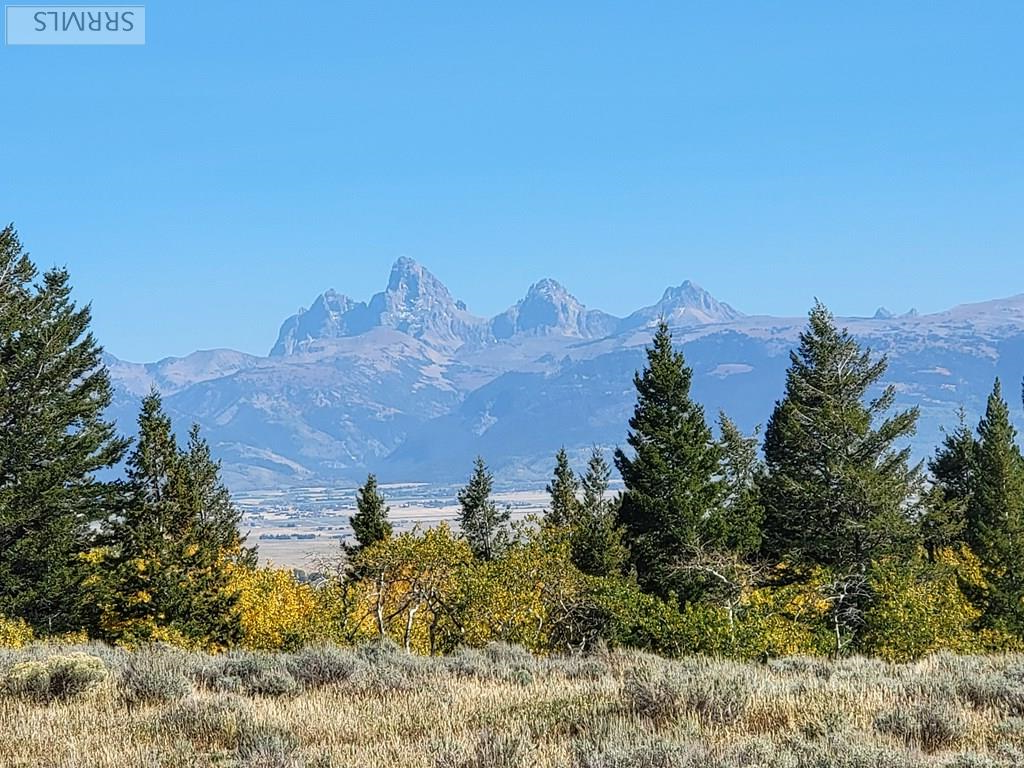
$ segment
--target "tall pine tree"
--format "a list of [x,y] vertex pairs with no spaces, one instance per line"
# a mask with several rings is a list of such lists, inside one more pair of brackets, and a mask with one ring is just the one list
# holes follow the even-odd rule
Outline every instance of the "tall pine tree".
[[628,552],[622,542],[622,532],[617,523],[615,502],[607,497],[611,471],[600,448],[594,445],[586,470],[581,482],[583,494],[570,534],[570,551],[573,562],[582,572],[596,576],[610,576],[620,573],[628,556]]
[[945,435],[941,445],[927,465],[935,485],[941,489],[944,498],[948,501],[959,501],[969,504],[974,488],[978,443],[971,428],[967,423],[966,412],[961,408],[958,412],[958,423],[955,429]]
[[349,548],[353,553],[392,536],[392,526],[388,518],[390,510],[383,496],[378,489],[377,478],[372,473],[367,476],[365,484],[356,491],[357,513],[349,519],[356,542],[356,546]]
[[577,514],[579,507],[578,493],[579,489],[579,483],[569,463],[569,458],[563,446],[556,454],[556,464],[553,478],[546,488],[551,500],[550,507],[545,516],[545,522],[554,527],[565,527],[570,526]]
[[179,448],[158,393],[152,392],[144,399],[138,422],[139,439],[129,458],[125,508],[112,522],[107,537],[109,570],[104,630],[111,639],[143,641],[168,637],[205,647],[231,647],[240,637],[240,627],[231,580],[232,566],[249,567],[255,564],[255,553],[246,547],[237,527],[241,517],[219,477],[219,469],[197,427],[191,429],[186,449]]
[[967,524],[967,539],[982,563],[990,588],[984,619],[987,624],[1024,634],[1024,491],[1024,461],[1016,441],[1016,432],[1011,422],[1008,406],[1002,395],[1000,381],[996,379],[984,416],[979,423],[973,487],[968,509]]
[[469,483],[457,494],[460,507],[459,520],[462,534],[477,558],[484,560],[491,560],[498,556],[508,544],[509,538],[508,524],[510,517],[510,511],[507,507],[499,508],[492,500],[493,478],[482,457],[477,457],[474,463],[474,470]]
[[710,512],[701,526],[703,543],[708,548],[733,554],[742,559],[758,551],[761,541],[761,528],[764,512],[757,490],[757,484],[763,474],[763,466],[759,458],[757,430],[752,436],[743,435],[737,425],[722,411],[719,418],[721,464],[720,473],[724,494],[718,507]]
[[619,518],[630,553],[630,562],[643,589],[663,597],[674,593],[682,600],[691,598],[692,581],[678,567],[680,560],[698,544],[700,527],[706,515],[718,505],[722,489],[718,480],[719,452],[704,418],[703,408],[690,398],[692,371],[686,364],[682,353],[673,349],[671,333],[666,322],[661,321],[647,352],[647,366],[634,377],[637,399],[627,440],[633,451],[632,457],[621,449],[616,451],[615,462],[626,486],[619,508]]
[[951,546],[964,539],[967,516],[974,490],[978,443],[972,430],[968,425],[965,411],[961,408],[958,413],[958,425],[953,431],[946,434],[942,443],[928,464],[932,485],[925,497],[925,513],[921,521],[922,537],[930,558],[934,559],[939,549]]
[[82,556],[93,544],[92,526],[112,505],[111,485],[98,481],[95,474],[120,462],[127,445],[101,415],[111,400],[111,384],[101,361],[101,349],[90,332],[90,307],[77,308],[72,300],[68,272],[52,269],[36,284],[37,272],[11,225],[0,231],[0,614],[24,618],[40,633],[76,630],[90,622],[82,587],[87,574]]
[[875,360],[846,331],[838,329],[830,312],[820,302],[810,311],[808,327],[801,335],[799,348],[791,353],[784,398],[777,403],[766,430],[764,451],[767,473],[761,484],[761,499],[765,509],[764,550],[775,560],[787,559],[800,564],[829,566],[841,572],[864,572],[872,558],[903,549],[912,535],[915,500],[919,493],[919,469],[909,465],[910,448],[898,446],[914,433],[918,413],[915,408],[885,417],[895,401],[895,388],[886,386],[875,398],[869,394],[886,372],[886,358]]

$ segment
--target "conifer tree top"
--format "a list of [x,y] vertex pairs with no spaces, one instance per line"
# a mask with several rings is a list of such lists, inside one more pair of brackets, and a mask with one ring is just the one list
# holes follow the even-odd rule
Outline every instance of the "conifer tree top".
[[357,548],[363,548],[388,538],[392,535],[392,526],[388,518],[390,510],[383,495],[378,489],[376,474],[370,473],[367,477],[366,482],[357,491],[356,497],[357,511],[355,515],[349,518],[357,544]]
[[579,482],[569,463],[569,458],[563,446],[556,454],[556,464],[552,480],[546,485],[546,492],[551,496],[551,503],[545,519],[548,524],[557,527],[563,527],[569,525],[575,517],[579,506],[578,498]]
[[863,349],[846,329],[839,329],[827,308],[818,301],[811,310],[797,350],[791,352],[784,397],[778,402],[766,429],[764,448],[767,476],[762,485],[766,511],[765,542],[774,555],[827,564],[865,564],[872,555],[887,551],[905,539],[910,516],[907,508],[918,494],[919,468],[909,466],[910,449],[905,440],[916,430],[917,408],[887,415],[895,400],[895,388],[879,383],[887,370],[886,358],[873,359],[870,350]]

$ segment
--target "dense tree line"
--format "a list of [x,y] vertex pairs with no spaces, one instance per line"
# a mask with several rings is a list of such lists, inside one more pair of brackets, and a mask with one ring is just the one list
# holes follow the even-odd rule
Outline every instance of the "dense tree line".
[[[501,639],[540,651],[577,650],[601,644],[635,646],[670,654],[707,653],[759,658],[781,655],[865,653],[906,660],[939,649],[978,651],[1024,647],[1024,462],[999,380],[975,429],[963,413],[926,465],[912,463],[908,444],[917,422],[917,410],[895,410],[895,388],[883,384],[887,361],[865,350],[817,303],[791,357],[784,390],[761,433],[746,435],[723,413],[713,426],[691,394],[692,373],[664,321],[658,326],[634,381],[637,397],[623,446],[611,456],[624,488],[611,494],[612,469],[605,451],[595,446],[578,473],[564,447],[556,453],[544,518],[513,521],[510,508],[495,501],[492,474],[480,457],[458,498],[458,526],[396,532],[375,475],[357,491],[352,539],[314,581],[262,566],[237,530],[240,518],[198,427],[180,444],[157,392],[143,399],[135,441],[123,440],[103,415],[113,396],[97,342],[89,331],[90,311],[71,302],[68,274],[58,269],[39,276],[12,227],[0,231],[0,640],[77,632],[128,645],[162,640],[198,647],[288,648],[312,642],[388,636],[412,650],[435,653]],[[120,480],[99,479],[122,465]]]
[[226,646],[241,640],[241,623],[231,569],[253,566],[255,561],[238,532],[239,515],[219,477],[219,468],[196,427],[190,432],[186,447],[180,448],[156,392],[144,399],[139,419],[139,435],[128,457],[125,478],[104,482],[97,475],[118,466],[131,446],[102,415],[113,397],[109,377],[101,362],[101,349],[89,331],[90,309],[73,305],[68,272],[54,269],[40,277],[11,226],[0,231],[0,616],[23,623],[40,635],[81,631],[113,641],[138,642],[161,639],[196,645]]

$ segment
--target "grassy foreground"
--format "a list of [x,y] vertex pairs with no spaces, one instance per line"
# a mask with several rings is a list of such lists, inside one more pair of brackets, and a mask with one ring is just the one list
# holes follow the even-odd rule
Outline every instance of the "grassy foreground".
[[700,659],[673,661],[623,651],[583,658],[537,659],[518,649],[499,645],[442,658],[414,657],[388,646],[310,649],[291,654],[209,656],[170,649],[127,651],[92,644],[77,647],[45,645],[0,652],[0,766],[255,766],[289,768],[328,766],[429,766],[433,768],[530,768],[537,765],[588,768],[791,766],[957,766],[1024,765],[1024,656],[962,657],[941,654],[909,666],[862,659],[839,662],[791,658],[759,666]]

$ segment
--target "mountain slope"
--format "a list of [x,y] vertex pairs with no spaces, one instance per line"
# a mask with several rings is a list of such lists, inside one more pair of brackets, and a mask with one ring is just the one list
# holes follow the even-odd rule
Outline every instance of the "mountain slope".
[[[393,265],[386,287],[365,303],[328,290],[307,309],[285,320],[270,356],[262,358],[227,350],[212,350],[144,365],[106,358],[116,388],[112,416],[130,433],[141,396],[152,387],[161,391],[180,429],[197,420],[224,464],[225,476],[233,489],[358,481],[371,469],[391,481],[449,481],[463,478],[475,454],[484,455],[500,476],[531,483],[547,475],[553,454],[562,444],[581,458],[593,443],[610,446],[623,441],[634,396],[632,380],[658,318],[667,318],[694,372],[693,390],[711,422],[722,407],[746,430],[765,421],[781,392],[790,349],[795,346],[805,319],[746,316],[689,281],[665,290],[659,301],[622,319],[586,307],[553,279],[538,280],[516,304],[490,320],[473,315],[427,269],[404,257]],[[995,376],[1018,383],[1024,370],[1024,300],[1024,296],[958,307],[931,315],[876,313],[874,317],[841,320],[860,341],[891,359],[886,381],[896,385],[900,407],[917,406],[922,414],[914,454],[924,456],[941,438],[941,427],[953,424],[958,406],[978,414]]]

